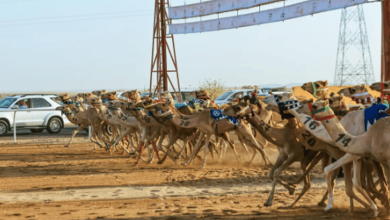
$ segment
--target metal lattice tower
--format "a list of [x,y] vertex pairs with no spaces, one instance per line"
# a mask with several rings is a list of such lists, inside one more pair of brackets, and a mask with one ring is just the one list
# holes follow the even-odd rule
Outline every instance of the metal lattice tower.
[[357,5],[359,6],[347,8],[342,10],[339,35],[336,65],[334,81],[334,85],[340,86],[343,85],[354,85],[364,83],[367,85],[374,83],[374,74],[366,26],[364,15],[363,6]]

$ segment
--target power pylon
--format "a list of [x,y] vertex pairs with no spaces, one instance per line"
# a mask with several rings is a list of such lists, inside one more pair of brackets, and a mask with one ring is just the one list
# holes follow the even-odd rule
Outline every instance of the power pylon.
[[373,68],[367,32],[363,9],[362,5],[357,5],[359,6],[342,9],[337,55],[335,74],[334,79],[334,85],[340,86],[343,85],[353,85],[363,83],[370,85],[375,81]]
[[[162,92],[163,91],[168,91],[168,81],[171,86],[173,90],[177,95],[180,102],[181,100],[181,96],[177,62],[174,40],[174,35],[166,35],[167,31],[168,24],[172,22],[168,17],[165,6],[169,6],[169,0],[155,0],[155,13],[154,17],[153,38],[152,56],[151,63],[150,86],[150,93]],[[175,87],[168,73],[176,73],[177,87]],[[156,84],[153,85],[153,80],[155,74],[156,76]],[[167,62],[168,58],[171,62],[169,63]],[[168,39],[171,42],[168,45]],[[153,92],[153,86],[155,87]]]

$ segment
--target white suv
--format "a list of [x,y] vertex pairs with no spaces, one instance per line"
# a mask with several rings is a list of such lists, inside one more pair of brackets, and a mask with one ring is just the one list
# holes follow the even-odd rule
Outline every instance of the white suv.
[[[13,129],[14,121],[14,112],[16,109],[16,128],[25,128],[29,129],[34,133],[40,133],[45,129],[52,134],[58,134],[64,126],[64,124],[70,124],[65,115],[62,115],[60,111],[55,110],[60,104],[55,101],[56,95],[18,95],[10,96],[0,100],[0,137]],[[24,109],[20,108],[20,103],[24,101],[27,107]]]
[[[251,93],[255,90],[253,89],[241,89],[237,90],[233,90],[226,92],[214,100],[215,104],[220,105],[222,105],[234,100],[234,99],[246,96],[251,96]],[[265,95],[261,89],[257,89],[259,97],[260,96],[265,96]]]

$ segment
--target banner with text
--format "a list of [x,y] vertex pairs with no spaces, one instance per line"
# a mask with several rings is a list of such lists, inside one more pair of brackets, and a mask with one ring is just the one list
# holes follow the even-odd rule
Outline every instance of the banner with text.
[[189,23],[173,24],[169,25],[169,34],[186,34],[204,32],[222,30],[231,29],[254,25],[257,25],[275,22],[291,19],[333,10],[344,8],[369,2],[366,0],[311,0],[283,7],[237,16],[211,20]]
[[168,8],[169,16],[170,19],[179,19],[195,17],[208,15],[236,10],[249,8],[266,4],[277,2],[282,0],[215,0],[211,1],[193,4],[173,7]]

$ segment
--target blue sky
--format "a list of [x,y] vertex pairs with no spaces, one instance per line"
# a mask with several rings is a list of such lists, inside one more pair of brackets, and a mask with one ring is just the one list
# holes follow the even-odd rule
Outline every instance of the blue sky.
[[[28,91],[66,91],[102,89],[128,89],[149,87],[154,0],[137,1],[133,0],[0,0],[0,52],[1,92]],[[341,10],[339,10],[283,22],[216,32],[175,36],[181,85],[182,89],[197,87],[204,78],[220,79],[228,86],[299,83],[319,79],[333,81],[334,76]],[[379,81],[380,69],[381,24],[380,3],[364,4],[365,15],[376,81]],[[185,0],[171,0],[171,5],[183,5]],[[186,0],[186,4],[200,1]],[[74,16],[65,18],[57,18],[63,16]]]

